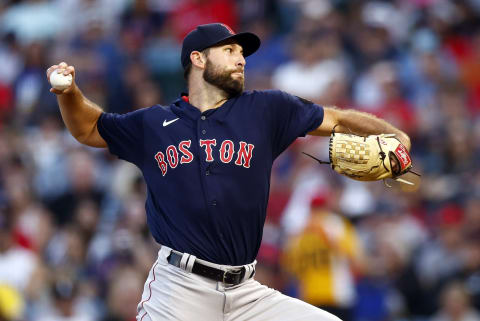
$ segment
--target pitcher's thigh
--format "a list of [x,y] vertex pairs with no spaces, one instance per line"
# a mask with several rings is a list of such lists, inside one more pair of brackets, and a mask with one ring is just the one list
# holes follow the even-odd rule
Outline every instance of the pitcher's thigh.
[[275,290],[262,285],[255,281],[257,284],[255,292],[247,295],[250,299],[234,313],[232,313],[228,321],[252,320],[253,321],[269,321],[271,320],[282,321],[342,321],[337,317],[314,306],[297,299],[285,295]]
[[197,277],[175,267],[168,265],[157,264],[152,270],[145,284],[142,300],[138,306],[137,317],[137,321],[185,321],[196,320],[223,321],[223,294],[208,286]]

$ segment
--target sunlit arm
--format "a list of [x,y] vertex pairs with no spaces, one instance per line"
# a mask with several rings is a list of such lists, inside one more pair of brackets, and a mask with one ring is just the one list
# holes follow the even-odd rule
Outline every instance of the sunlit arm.
[[411,147],[410,139],[407,134],[384,120],[377,117],[371,114],[354,110],[343,110],[332,107],[324,107],[324,118],[322,124],[316,129],[310,132],[309,135],[324,136],[329,136],[335,126],[335,132],[346,133],[351,133],[364,136],[368,135],[383,134],[395,134],[396,136],[409,151]]
[[57,96],[58,102],[63,120],[70,133],[81,143],[93,147],[105,147],[108,146],[98,132],[97,127],[97,121],[102,112],[101,108],[86,98],[76,86],[69,93],[65,93]]

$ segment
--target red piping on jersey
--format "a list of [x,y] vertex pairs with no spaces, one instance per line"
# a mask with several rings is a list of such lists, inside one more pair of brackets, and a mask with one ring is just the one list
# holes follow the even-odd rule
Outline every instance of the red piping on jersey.
[[[155,267],[157,266],[158,262],[157,262],[152,269],[153,279],[154,280],[151,280],[148,286],[149,286],[149,297],[145,300],[141,302],[142,309],[143,308],[144,308],[143,306],[145,302],[149,301],[151,299],[152,293],[151,285],[155,280],[156,279],[155,272]],[[146,314],[143,314],[140,320],[141,321],[147,314],[146,310],[145,313]]]
[[189,97],[187,96],[183,96],[181,97],[185,102],[189,103]]

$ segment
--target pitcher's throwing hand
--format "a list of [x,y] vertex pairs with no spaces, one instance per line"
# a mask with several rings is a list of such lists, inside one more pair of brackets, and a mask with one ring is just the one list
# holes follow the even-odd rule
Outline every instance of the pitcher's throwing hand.
[[[69,66],[66,62],[61,62],[60,64],[54,65],[47,69],[47,78],[53,87],[49,91],[56,94],[70,93],[75,85],[74,79],[75,75],[75,70],[73,66]],[[67,87],[67,81],[71,83]],[[70,76],[72,80],[68,80]]]

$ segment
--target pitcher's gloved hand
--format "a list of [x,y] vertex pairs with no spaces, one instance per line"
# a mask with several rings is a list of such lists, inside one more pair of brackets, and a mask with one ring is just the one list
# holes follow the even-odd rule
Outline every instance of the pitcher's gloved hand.
[[[350,134],[335,133],[333,132],[330,137],[329,152],[329,162],[324,162],[319,160],[311,155],[304,153],[322,163],[331,164],[332,169],[341,174],[360,181],[372,181],[390,178],[394,179],[400,182],[412,185],[412,183],[398,177],[412,170],[412,163],[410,155],[408,151],[402,143],[392,134],[371,135],[366,137]],[[411,172],[417,175],[417,173]]]

